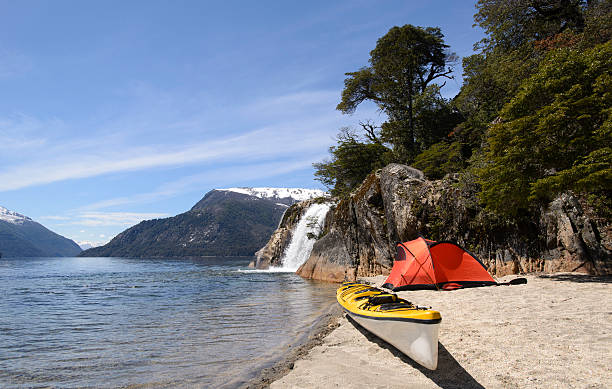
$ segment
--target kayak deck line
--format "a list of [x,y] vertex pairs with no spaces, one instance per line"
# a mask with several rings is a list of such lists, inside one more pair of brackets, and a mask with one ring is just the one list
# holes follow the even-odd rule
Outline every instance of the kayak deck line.
[[419,319],[399,317],[377,317],[358,314],[351,311],[344,307],[342,307],[345,312],[355,316],[359,316],[367,318],[374,320],[380,320],[401,321],[412,322],[416,323],[427,324],[437,324],[441,322],[441,318],[435,319]]

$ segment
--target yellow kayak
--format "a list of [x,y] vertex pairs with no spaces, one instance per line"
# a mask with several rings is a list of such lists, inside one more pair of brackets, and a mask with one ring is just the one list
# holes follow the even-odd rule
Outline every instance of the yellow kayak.
[[337,298],[338,302],[349,316],[366,329],[394,346],[409,357],[426,368],[433,370],[437,369],[438,351],[438,334],[441,317],[439,312],[415,305],[392,294],[365,284],[351,282],[343,284],[337,291]]

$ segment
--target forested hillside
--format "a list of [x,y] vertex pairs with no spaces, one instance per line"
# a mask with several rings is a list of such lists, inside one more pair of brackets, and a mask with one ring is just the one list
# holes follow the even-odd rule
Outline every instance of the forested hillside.
[[161,257],[238,256],[251,256],[264,245],[277,226],[286,209],[298,200],[322,195],[323,191],[297,188],[231,188],[210,191],[188,211],[173,217],[144,221],[123,231],[105,245],[83,251],[80,256]]
[[360,129],[343,128],[339,133],[336,145],[330,147],[330,159],[315,164],[315,176],[337,196],[344,197],[358,186],[369,173],[394,162],[421,168],[430,179],[438,179],[450,173],[458,173],[458,186],[473,188],[475,200],[505,223],[528,219],[560,193],[570,191],[587,201],[601,218],[609,220],[611,213],[612,167],[612,6],[610,1],[546,0],[479,0],[476,4],[475,24],[484,30],[486,38],[475,44],[476,54],[462,59],[464,83],[458,95],[451,99],[442,98],[440,88],[460,61],[447,44],[440,28],[407,25],[393,28],[379,40],[371,52],[369,64],[356,71],[346,73],[345,86],[337,109],[346,114],[354,112],[364,100],[374,102],[388,117],[384,123],[363,122]]

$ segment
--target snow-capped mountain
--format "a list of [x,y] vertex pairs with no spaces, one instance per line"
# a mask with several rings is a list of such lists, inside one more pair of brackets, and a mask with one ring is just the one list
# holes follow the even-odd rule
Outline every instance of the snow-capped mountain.
[[163,257],[206,256],[251,256],[268,241],[288,207],[297,202],[325,195],[322,190],[294,188],[244,188],[213,189],[209,192],[187,212],[169,218],[144,221],[122,232],[105,245],[83,251],[82,256]]
[[14,257],[73,256],[78,254],[81,250],[79,246],[73,241],[51,231],[28,217],[0,206],[0,251],[3,257]]
[[295,201],[302,201],[318,197],[326,196],[326,192],[318,189],[290,188],[270,188],[262,187],[258,188],[244,187],[219,189],[219,191],[228,191],[257,197],[265,199],[287,199],[289,198]]
[[27,221],[32,221],[32,219],[28,217],[7,209],[1,206],[0,207],[0,220],[8,222],[14,224],[22,224]]
[[80,246],[80,247],[82,250],[86,250],[92,248],[101,246],[105,243],[96,242],[84,241],[80,241],[76,243]]

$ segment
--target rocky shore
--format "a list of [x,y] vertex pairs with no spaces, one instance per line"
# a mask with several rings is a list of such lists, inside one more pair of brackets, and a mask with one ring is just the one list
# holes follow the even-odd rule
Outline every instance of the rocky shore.
[[[326,216],[322,234],[318,236],[308,259],[296,272],[304,278],[335,282],[363,279],[381,285],[392,268],[396,243],[413,239],[421,235],[437,241],[452,240],[476,255],[499,282],[515,278],[509,274],[524,274],[528,279],[527,285],[474,288],[450,292],[422,291],[400,292],[400,296],[417,304],[431,306],[442,313],[443,319],[440,336],[438,369],[432,372],[421,367],[341,314],[329,316],[321,330],[276,365],[264,371],[249,387],[295,388],[364,387],[398,388],[413,387],[459,387],[463,388],[504,387],[610,387],[612,379],[608,366],[612,365],[612,326],[608,317],[612,314],[612,299],[606,298],[612,291],[612,228],[610,221],[597,215],[585,200],[569,192],[562,194],[530,216],[514,221],[500,219],[480,206],[469,178],[451,174],[440,180],[428,180],[421,171],[405,165],[391,164],[369,176],[351,196],[336,202]],[[250,266],[262,269],[278,265],[298,222],[315,200],[295,204],[287,210],[278,228]]]
[[[317,339],[310,351],[282,369],[286,374],[274,374],[270,388],[405,388],[409,387],[428,388],[448,387],[457,388],[542,388],[557,387],[604,388],[612,386],[612,352],[612,324],[609,319],[612,309],[612,299],[602,297],[612,295],[612,278],[592,276],[576,273],[557,273],[553,274],[528,275],[527,285],[476,288],[451,291],[434,291],[400,292],[400,296],[419,304],[432,306],[441,312],[443,319],[440,330],[438,370],[432,371],[422,368],[390,345],[369,333],[354,322],[343,316],[336,319],[339,325],[321,340]],[[385,278],[380,276],[367,279],[379,285]]]
[[[475,184],[470,184],[470,178],[451,174],[440,180],[428,180],[421,171],[404,165],[392,164],[369,176],[351,196],[338,202],[327,215],[323,234],[316,242],[309,258],[297,272],[301,277],[335,282],[388,273],[392,267],[396,243],[413,239],[421,235],[434,240],[453,240],[478,256],[492,275],[500,276],[517,273],[574,271],[597,275],[612,274],[612,227],[609,220],[600,217],[591,209],[586,201],[569,193],[562,194],[530,217],[513,221],[502,219],[482,208],[477,200]],[[280,225],[266,246],[259,253],[253,266],[260,268],[277,265],[291,235],[291,230],[310,203],[301,203],[293,206],[286,213]]]

